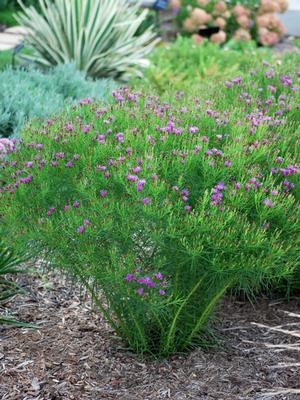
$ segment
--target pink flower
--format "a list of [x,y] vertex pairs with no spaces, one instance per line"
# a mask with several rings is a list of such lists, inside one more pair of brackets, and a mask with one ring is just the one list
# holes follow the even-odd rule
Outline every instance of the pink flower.
[[225,32],[221,30],[221,31],[212,35],[211,34],[210,40],[214,43],[218,44],[222,44],[225,43],[227,36]]
[[220,17],[218,17],[215,21],[215,25],[221,29],[222,31],[225,28],[226,24],[226,20],[224,18]]

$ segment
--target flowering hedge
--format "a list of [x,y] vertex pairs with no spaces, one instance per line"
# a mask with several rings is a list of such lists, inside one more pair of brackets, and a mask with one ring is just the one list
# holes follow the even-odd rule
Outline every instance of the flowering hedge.
[[207,322],[219,300],[228,288],[232,286],[251,291],[290,277],[297,269],[298,227],[299,207],[297,197],[299,168],[296,163],[299,107],[297,99],[299,72],[277,65],[264,65],[263,69],[244,77],[234,77],[215,89],[215,96],[209,97],[207,93],[198,98],[186,98],[180,92],[172,102],[165,102],[154,96],[147,96],[125,88],[114,93],[114,103],[108,107],[84,98],[71,116],[62,115],[50,120],[41,128],[32,128],[24,132],[22,141],[2,142],[2,156],[0,213],[4,237],[13,239],[15,244],[41,253],[43,258],[78,276],[88,289],[104,315],[117,332],[135,351],[165,355],[202,343]]
[[178,22],[183,31],[193,35],[194,40],[200,43],[203,39],[200,31],[207,28],[216,27],[218,31],[212,34],[210,38],[212,42],[221,44],[230,39],[236,40],[247,41],[254,40],[265,46],[273,46],[280,40],[285,33],[285,29],[279,17],[273,13],[282,13],[287,10],[288,0],[248,0],[243,1],[203,0],[172,0],[171,5],[175,13],[178,13]]

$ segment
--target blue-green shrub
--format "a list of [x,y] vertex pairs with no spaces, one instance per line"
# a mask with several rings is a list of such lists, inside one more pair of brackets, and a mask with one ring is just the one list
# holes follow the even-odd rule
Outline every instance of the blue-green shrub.
[[8,137],[12,135],[18,135],[26,122],[34,118],[46,118],[63,108],[65,104],[70,105],[75,100],[86,97],[101,99],[105,98],[113,85],[112,81],[104,80],[93,81],[87,80],[83,72],[77,71],[73,65],[61,65],[53,68],[47,75],[32,67],[27,70],[21,68],[14,70],[10,67],[0,72],[0,136]]

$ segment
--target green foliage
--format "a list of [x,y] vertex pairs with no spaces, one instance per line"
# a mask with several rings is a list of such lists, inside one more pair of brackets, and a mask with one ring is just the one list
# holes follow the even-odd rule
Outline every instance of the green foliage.
[[0,7],[0,24],[2,24],[8,26],[12,26],[16,25],[16,21],[13,14],[15,12],[9,9],[1,9]]
[[[7,247],[0,238],[0,305],[7,302],[13,297],[24,292],[19,287],[15,282],[8,278],[7,275],[11,276],[23,271],[17,268],[25,260],[24,258],[15,256],[15,255],[12,249]],[[16,326],[30,326],[30,325],[15,320],[5,315],[1,311],[0,318],[0,324],[8,324]]]
[[18,135],[26,122],[36,118],[46,118],[62,109],[65,105],[71,105],[74,101],[87,96],[95,97],[99,99],[105,98],[109,89],[113,86],[112,82],[104,80],[96,81],[87,80],[83,72],[77,71],[74,65],[61,65],[50,70],[47,75],[33,68],[29,68],[29,70],[8,68],[0,72],[0,137],[5,136]]
[[[0,10],[16,10],[20,8],[18,0],[0,0]],[[28,7],[31,6],[38,6],[39,0],[23,0],[24,5]]]
[[268,51],[260,51],[253,47],[252,43],[231,42],[227,44],[225,51],[219,46],[205,40],[201,45],[196,45],[191,39],[184,37],[179,37],[175,42],[155,49],[151,56],[150,60],[151,64],[145,71],[143,79],[140,82],[137,80],[133,83],[156,91],[161,94],[170,91],[192,90],[195,92],[200,89],[202,85],[214,84],[218,81],[223,80],[235,74],[248,70],[250,66],[264,59],[270,59],[272,54]]
[[202,343],[209,319],[219,300],[228,288],[235,287],[248,293],[275,288],[284,281],[290,282],[299,269],[299,170],[296,164],[297,153],[296,146],[299,135],[299,111],[297,107],[297,73],[293,64],[275,64],[270,66],[266,64],[247,74],[203,91],[195,98],[180,93],[170,102],[165,102],[154,96],[147,96],[124,89],[114,93],[115,103],[109,106],[87,100],[69,114],[59,116],[40,128],[30,128],[23,133],[23,143],[15,143],[15,151],[7,144],[3,167],[0,209],[5,237],[13,239],[19,248],[33,248],[54,266],[59,266],[80,279],[84,284],[108,321],[132,349],[140,353],[167,355]]
[[14,51],[12,50],[1,51],[0,54],[0,72],[7,67],[11,66],[14,67],[20,65],[22,65],[22,56],[27,54],[28,55],[32,54],[30,50],[26,48],[22,48],[18,53],[18,55],[14,55]]
[[143,59],[152,49],[155,43],[155,35],[151,26],[140,35],[136,34],[147,15],[147,11],[140,12],[138,2],[130,5],[127,0],[75,0],[71,2],[67,0],[39,0],[41,14],[34,7],[27,8],[23,7],[23,11],[17,14],[17,21],[29,30],[30,34],[26,37],[27,41],[34,49],[35,53],[30,59],[45,67],[66,63],[74,62],[77,68],[94,77],[117,77],[133,73],[136,68],[143,66]]

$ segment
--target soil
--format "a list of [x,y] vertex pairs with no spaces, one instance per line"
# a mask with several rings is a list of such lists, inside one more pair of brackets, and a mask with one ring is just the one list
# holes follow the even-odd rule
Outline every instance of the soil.
[[54,274],[35,273],[35,275],[21,277],[21,285],[29,290],[28,296],[17,297],[7,305],[9,313],[20,320],[34,323],[40,329],[16,328],[5,326],[0,327],[0,400],[100,400],[104,399],[137,400],[172,399],[176,400],[191,399],[199,400],[300,399],[300,301],[295,299],[289,302],[261,300],[255,305],[241,301],[231,302],[226,298],[218,309],[214,330],[221,340],[221,346],[207,350],[197,349],[187,354],[179,354],[164,360],[142,360],[128,350],[99,314],[93,311],[90,302],[77,286],[72,288],[69,282]]

